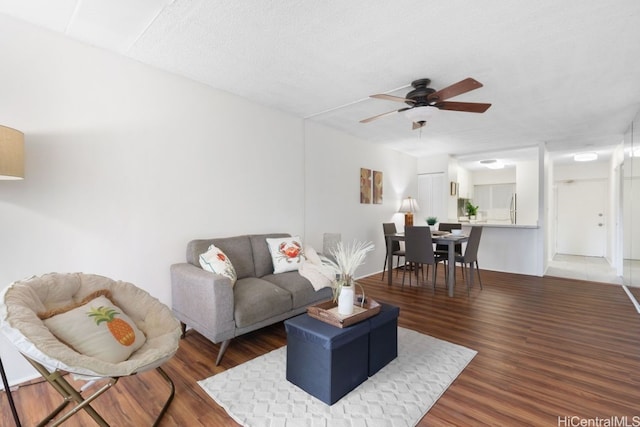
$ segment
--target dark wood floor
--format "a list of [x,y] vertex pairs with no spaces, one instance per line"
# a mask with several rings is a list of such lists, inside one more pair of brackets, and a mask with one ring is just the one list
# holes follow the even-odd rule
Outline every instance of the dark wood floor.
[[[430,286],[399,287],[400,274],[391,288],[376,275],[360,280],[371,297],[401,307],[399,325],[477,350],[478,354],[421,421],[420,426],[532,425],[537,426],[582,425],[568,423],[582,420],[627,417],[627,423],[640,422],[640,317],[620,286],[549,277],[544,278],[483,271],[484,290],[474,287],[469,298],[460,278],[454,298],[447,297],[441,276],[435,295]],[[231,344],[220,366],[216,367],[214,362],[218,347],[192,331],[188,333],[175,357],[164,366],[176,385],[176,397],[161,426],[199,426],[236,425],[195,382],[235,366],[286,344],[285,329],[281,323],[235,339]],[[158,411],[167,388],[155,371],[122,380],[111,390],[97,400],[94,406],[113,426],[134,426],[151,425],[153,411]],[[31,426],[59,402],[59,396],[45,383],[21,386],[15,394],[19,412],[24,426]],[[1,426],[12,426],[12,420],[5,394],[1,393]],[[85,414],[80,414],[64,426],[95,425]],[[559,418],[568,421],[560,425]]]

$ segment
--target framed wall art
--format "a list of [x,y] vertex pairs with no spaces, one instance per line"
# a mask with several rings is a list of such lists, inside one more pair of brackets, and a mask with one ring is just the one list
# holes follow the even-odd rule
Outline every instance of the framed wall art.
[[383,204],[383,172],[379,171],[373,171],[373,204]]
[[371,203],[372,195],[372,181],[371,176],[372,172],[370,169],[362,168],[360,170],[360,203],[369,204]]

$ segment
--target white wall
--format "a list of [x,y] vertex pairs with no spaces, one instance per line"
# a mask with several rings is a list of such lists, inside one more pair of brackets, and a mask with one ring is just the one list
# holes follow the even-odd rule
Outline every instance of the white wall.
[[[306,194],[305,215],[306,223],[305,232],[308,242],[318,248],[322,248],[322,233],[327,232],[340,232],[344,242],[349,243],[355,239],[371,241],[375,244],[375,251],[368,256],[366,262],[357,272],[357,276],[369,275],[382,270],[385,253],[385,245],[382,228],[382,222],[395,222],[399,231],[404,229],[404,215],[397,213],[401,200],[408,196],[416,197],[417,193],[416,159],[401,153],[388,150],[318,124],[306,122]],[[383,172],[383,204],[361,204],[359,197],[359,185],[360,167]],[[420,220],[416,215],[414,222]]]
[[476,185],[500,184],[505,183],[516,183],[516,167],[507,167],[509,168],[491,170],[489,169],[483,169],[471,171],[471,180],[470,184],[471,188]]
[[555,169],[555,181],[576,180],[609,179],[609,167],[610,163],[607,161],[598,161],[596,162],[584,162],[564,163],[556,164]]
[[[240,234],[282,231],[316,237],[323,231],[342,231],[347,238],[376,239],[378,247],[363,273],[381,269],[385,251],[380,247],[382,221],[391,218],[401,194],[415,190],[416,160],[321,129],[306,129],[303,120],[250,102],[246,100],[106,52],[0,15],[0,123],[25,132],[26,172],[25,181],[0,181],[0,287],[24,277],[54,271],[85,271],[132,282],[170,305],[169,264],[184,261],[187,242],[192,239]],[[358,168],[367,167],[385,172],[385,205],[359,205]],[[0,353],[12,383],[24,380],[34,372],[1,336]],[[333,208],[334,216],[317,216]]]
[[467,189],[466,184],[468,180],[466,175],[459,175],[459,169],[457,159],[451,157],[447,154],[439,154],[437,155],[420,157],[417,162],[417,174],[444,173],[443,186],[442,192],[443,198],[443,205],[446,206],[448,219],[440,218],[441,222],[450,221],[456,221],[458,216],[457,213],[457,201],[458,195],[452,196],[450,193],[450,185],[451,181],[460,183],[459,194],[463,194]]
[[521,161],[517,163],[516,170],[517,215],[517,224],[530,225],[534,225],[538,224],[539,214],[538,203],[539,205],[539,179],[531,179],[531,177],[539,177],[539,162],[537,159],[530,161]]
[[[0,54],[4,64],[0,69],[0,122],[25,132],[25,181],[0,181],[0,283],[5,284],[30,275],[56,271],[86,271],[132,282],[170,304],[169,264],[184,260],[186,243],[192,238],[231,235],[238,233],[280,231],[304,233],[304,151],[301,120],[98,49],[67,40],[61,36],[0,16]],[[26,363],[16,356],[5,358],[7,344],[2,341],[2,356],[13,380],[24,376]]]

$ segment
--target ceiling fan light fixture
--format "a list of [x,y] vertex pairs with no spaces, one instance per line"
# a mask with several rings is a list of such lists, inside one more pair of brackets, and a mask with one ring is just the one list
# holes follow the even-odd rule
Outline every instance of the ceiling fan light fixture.
[[418,107],[414,107],[404,111],[404,115],[414,123],[426,122],[432,118],[439,110],[438,108],[429,106],[422,106]]
[[574,157],[574,161],[579,162],[584,162],[593,161],[597,159],[598,157],[597,153],[593,152],[586,152],[588,153],[583,153],[575,154]]

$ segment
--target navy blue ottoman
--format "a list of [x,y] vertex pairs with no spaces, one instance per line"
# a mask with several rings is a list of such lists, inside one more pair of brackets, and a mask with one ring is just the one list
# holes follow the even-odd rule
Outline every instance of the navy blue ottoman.
[[365,321],[346,328],[338,328],[304,314],[284,321],[287,334],[287,350],[286,379],[330,406],[367,379],[368,375],[369,334],[370,326],[369,322]]
[[367,320],[370,326],[369,341],[369,360],[368,375],[372,376],[382,368],[397,357],[397,321],[400,311],[398,307],[383,303],[381,303],[381,311],[376,315]]

